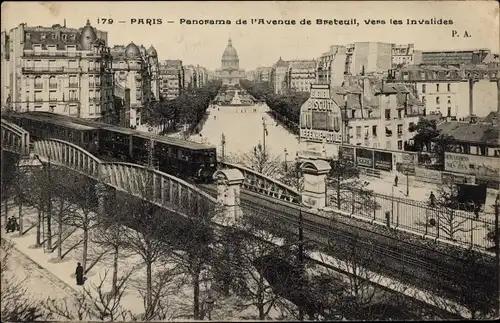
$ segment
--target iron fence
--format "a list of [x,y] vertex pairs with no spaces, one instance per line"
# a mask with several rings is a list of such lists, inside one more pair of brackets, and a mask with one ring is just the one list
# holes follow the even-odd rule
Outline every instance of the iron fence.
[[352,190],[340,192],[340,201],[336,191],[329,194],[328,199],[329,206],[350,214],[362,217],[368,220],[382,222],[393,228],[400,228],[417,233],[454,242],[466,246],[471,246],[483,250],[493,248],[493,242],[487,238],[488,233],[494,226],[494,218],[492,214],[483,212],[475,213],[473,206],[466,204],[457,204],[447,207],[439,205],[432,207],[429,203],[365,191]]

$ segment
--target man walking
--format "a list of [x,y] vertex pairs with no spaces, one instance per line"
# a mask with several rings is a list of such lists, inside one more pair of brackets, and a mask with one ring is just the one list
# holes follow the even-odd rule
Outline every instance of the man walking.
[[82,285],[84,284],[84,277],[83,279],[84,272],[83,267],[82,267],[80,262],[79,261],[75,272],[77,285],[81,286]]

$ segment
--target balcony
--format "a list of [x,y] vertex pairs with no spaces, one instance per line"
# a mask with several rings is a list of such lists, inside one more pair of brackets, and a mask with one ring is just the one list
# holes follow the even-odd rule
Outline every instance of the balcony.
[[35,97],[34,102],[43,102],[43,98],[36,98]]
[[23,74],[47,74],[64,73],[64,68],[62,67],[22,67],[21,71],[22,71]]
[[68,100],[68,102],[79,102],[79,98],[74,97],[70,97]]
[[67,57],[71,58],[76,57],[81,57],[81,53],[63,51],[49,52],[50,51],[34,52],[29,52],[25,51],[23,54],[23,57],[41,57],[41,58],[45,57],[49,58],[50,57],[56,57],[63,58]]
[[64,67],[64,72],[69,73],[80,73],[82,72],[82,68],[80,67]]
[[99,103],[101,102],[101,98],[91,98],[90,97],[89,102],[95,103]]
[[102,70],[101,66],[89,66],[88,68],[88,72],[91,73],[101,73],[102,71]]
[[69,88],[79,88],[79,84],[78,83],[74,83],[70,82],[69,84]]
[[52,89],[57,89],[57,84],[49,84],[49,88]]
[[34,87],[34,89],[43,89],[44,88],[43,84],[35,84]]

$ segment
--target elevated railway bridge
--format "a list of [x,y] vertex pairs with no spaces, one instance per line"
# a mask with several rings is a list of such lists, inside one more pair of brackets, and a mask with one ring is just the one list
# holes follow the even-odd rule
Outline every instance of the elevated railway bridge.
[[[445,253],[422,245],[409,243],[391,236],[371,231],[362,226],[357,226],[338,217],[333,221],[314,210],[301,204],[302,198],[294,189],[265,176],[240,166],[226,163],[219,163],[219,169],[214,175],[217,179],[217,185],[194,185],[163,172],[135,164],[119,162],[105,162],[78,146],[61,140],[51,139],[30,140],[29,133],[21,128],[2,119],[1,130],[2,152],[7,151],[28,159],[33,153],[40,158],[89,177],[100,183],[98,189],[120,191],[145,200],[170,211],[189,217],[189,213],[182,201],[202,201],[216,207],[222,206],[224,221],[253,213],[259,213],[278,223],[288,224],[289,229],[298,231],[300,222],[304,233],[304,238],[325,246],[333,243],[336,248],[349,248],[351,242],[355,239],[359,240],[358,248],[369,250],[370,254],[366,253],[372,260],[367,266],[385,276],[404,282],[422,290],[434,290],[443,297],[452,300],[459,299],[464,292],[463,286],[477,285],[478,289],[488,290],[492,288],[494,277],[494,269],[493,262],[482,263],[483,270],[465,270],[463,260],[452,253]],[[144,194],[148,189],[152,194]]]

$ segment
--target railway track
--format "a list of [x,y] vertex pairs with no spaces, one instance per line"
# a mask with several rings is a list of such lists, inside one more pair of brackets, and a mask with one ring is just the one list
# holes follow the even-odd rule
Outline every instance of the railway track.
[[[467,283],[477,283],[479,289],[487,282],[493,281],[493,266],[491,270],[491,275],[479,275],[475,272],[467,272],[463,270],[463,260],[456,256],[451,255],[423,246],[417,245],[359,227],[355,227],[341,221],[335,221],[306,211],[302,211],[304,238],[311,240],[340,260],[345,260],[347,251],[355,243],[360,257],[364,259],[364,264],[368,269],[426,290],[436,290],[453,299],[459,298],[463,291],[460,287]],[[289,231],[293,233],[298,232],[299,210],[295,207],[287,206],[285,202],[267,202],[263,197],[256,197],[243,190],[241,200],[241,207],[269,220],[286,225]],[[204,184],[201,188],[214,197],[217,193],[214,186]],[[344,255],[344,259],[340,259]]]

